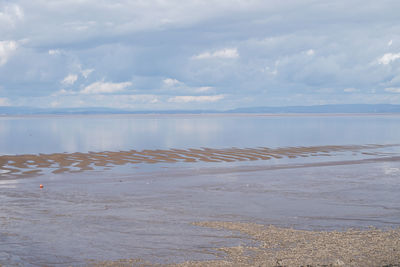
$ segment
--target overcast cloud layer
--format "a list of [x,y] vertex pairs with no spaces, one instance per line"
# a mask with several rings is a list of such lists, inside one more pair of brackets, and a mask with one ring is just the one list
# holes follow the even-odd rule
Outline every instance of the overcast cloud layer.
[[138,109],[226,109],[238,107],[360,103],[383,103],[400,104],[400,1],[373,1],[363,0],[331,1],[209,0],[205,1],[151,0],[142,1],[126,0],[113,1],[97,0],[18,0],[0,2],[0,106],[71,107],[89,107],[96,106]]

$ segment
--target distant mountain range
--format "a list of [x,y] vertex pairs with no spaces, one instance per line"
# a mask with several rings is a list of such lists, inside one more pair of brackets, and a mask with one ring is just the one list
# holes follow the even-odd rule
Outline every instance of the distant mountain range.
[[85,114],[209,114],[213,113],[224,114],[242,113],[249,114],[263,113],[274,114],[302,114],[312,113],[310,114],[349,113],[400,113],[400,105],[382,104],[343,104],[341,105],[325,105],[303,106],[264,107],[247,107],[221,111],[215,110],[148,110],[140,111],[124,109],[102,108],[103,107],[91,108],[44,108],[22,107],[0,107],[0,115],[37,115],[44,114],[48,115]]
[[226,112],[233,113],[281,113],[285,114],[290,113],[400,113],[400,105],[380,104],[343,104],[339,105],[326,105],[304,106],[297,106],[275,107],[260,107],[240,108],[228,111]]

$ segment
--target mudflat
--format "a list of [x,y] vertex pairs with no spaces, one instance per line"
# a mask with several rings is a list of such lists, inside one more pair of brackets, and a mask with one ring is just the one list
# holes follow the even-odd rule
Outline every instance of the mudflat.
[[273,148],[262,147],[254,148],[228,148],[222,149],[206,148],[196,149],[192,148],[186,149],[175,149],[161,150],[163,149],[135,151],[137,150],[119,151],[113,151],[78,153],[29,154],[19,155],[6,155],[0,156],[0,178],[19,177],[29,177],[36,174],[39,174],[48,169],[55,174],[67,172],[80,172],[94,169],[94,168],[128,164],[155,163],[200,162],[232,162],[265,160],[285,158],[312,157],[330,156],[335,153],[344,152],[349,152],[373,156],[384,156],[388,154],[381,151],[376,151],[377,149],[398,147],[398,144],[389,144],[383,145],[371,144],[369,145],[317,146],[303,147],[295,147]]
[[[281,151],[280,158],[226,162],[168,162],[153,164],[146,163],[134,164],[129,163],[119,164],[118,156],[108,159],[107,152],[103,152],[107,168],[73,172],[74,163],[69,171],[54,173],[52,168],[43,168],[44,173],[21,177],[4,174],[0,184],[0,199],[2,206],[0,213],[0,264],[6,265],[43,266],[48,265],[71,266],[139,266],[143,265],[220,266],[297,266],[301,265],[324,266],[394,266],[399,263],[400,187],[400,158],[390,152],[390,147],[348,146],[351,159],[338,157],[344,147],[310,147],[302,149],[300,155],[306,155],[306,151],[311,151],[305,162],[291,162],[294,148],[276,149],[274,155]],[[243,148],[234,155],[244,153],[246,157],[256,155]],[[45,185],[41,190],[39,184]]]
[[[225,229],[241,233],[254,240],[256,245],[248,246],[223,247],[215,249],[215,255],[222,259],[203,261],[188,261],[178,264],[169,264],[168,266],[182,267],[191,266],[263,266],[267,267],[286,266],[400,266],[400,228],[382,230],[374,228],[367,230],[361,230],[349,229],[345,231],[307,231],[248,223],[222,222],[200,222],[193,225],[221,229]],[[159,266],[163,264],[154,264],[138,259],[124,259],[126,260],[94,262],[89,265],[93,266]]]

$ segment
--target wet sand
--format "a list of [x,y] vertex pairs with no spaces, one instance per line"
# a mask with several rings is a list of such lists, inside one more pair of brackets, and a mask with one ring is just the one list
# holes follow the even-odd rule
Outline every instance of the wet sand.
[[357,230],[351,229],[344,231],[308,231],[291,229],[247,223],[217,222],[202,222],[195,225],[220,229],[227,229],[240,232],[249,236],[259,244],[258,246],[244,246],[220,248],[218,250],[226,253],[224,260],[203,262],[186,262],[176,266],[273,266],[389,266],[400,265],[400,229],[382,230],[377,229],[363,230]]
[[[400,228],[382,230],[374,228],[367,230],[361,230],[349,229],[345,231],[307,231],[248,223],[222,222],[200,222],[193,225],[218,229],[225,229],[243,234],[255,241],[255,245],[217,248],[215,254],[220,256],[220,260],[198,261],[189,261],[178,264],[172,264],[167,266],[183,267],[190,266],[263,266],[267,267],[288,266],[380,266],[400,266]],[[130,259],[126,260],[97,262],[89,264],[93,266],[161,266],[138,259]]]
[[265,160],[287,158],[331,156],[333,153],[344,152],[349,152],[373,156],[384,156],[389,154],[373,150],[400,146],[396,144],[384,145],[371,144],[373,145],[320,146],[302,147],[272,148],[263,147],[255,148],[231,148],[221,149],[205,148],[197,149],[191,148],[187,149],[149,150],[138,151],[134,150],[113,152],[109,151],[99,152],[77,153],[30,154],[24,155],[6,155],[0,156],[0,178],[21,177],[28,177],[43,173],[44,170],[49,170],[55,174],[80,172],[90,170],[94,170],[95,168],[129,164],[155,163],[200,162],[233,162]]
[[[399,264],[399,240],[400,210],[400,158],[383,156],[384,149],[373,154],[373,158],[335,161],[331,160],[320,162],[313,160],[307,163],[285,163],[279,159],[272,165],[262,164],[269,161],[255,161],[256,165],[229,165],[219,162],[168,164],[144,164],[137,168],[132,164],[117,165],[113,168],[74,173],[75,172],[46,173],[26,179],[9,178],[0,181],[0,264],[7,266],[132,266],[166,264],[213,266],[250,265],[273,266],[281,265],[286,266],[336,264],[347,266],[374,266]],[[313,153],[333,153],[326,147],[312,147],[301,150],[301,156],[307,150]],[[361,146],[359,153],[365,152],[367,147],[371,153],[373,146]],[[281,156],[289,150],[293,153],[293,148],[284,148]],[[349,146],[350,151],[356,150],[353,146]],[[244,153],[243,149],[233,155]],[[143,153],[153,154],[154,150]]]

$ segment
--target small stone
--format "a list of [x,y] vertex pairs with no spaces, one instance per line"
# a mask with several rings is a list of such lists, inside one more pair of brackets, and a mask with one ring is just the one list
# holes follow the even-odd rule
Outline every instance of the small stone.
[[339,259],[337,259],[334,264],[334,266],[343,266],[346,264],[344,262]]

